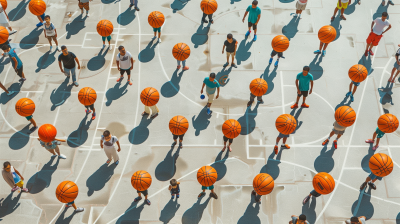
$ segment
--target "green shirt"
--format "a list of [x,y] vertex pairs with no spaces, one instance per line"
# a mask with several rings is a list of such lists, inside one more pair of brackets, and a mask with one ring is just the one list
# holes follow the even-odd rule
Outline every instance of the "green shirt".
[[297,78],[295,79],[299,80],[299,90],[302,91],[307,91],[309,90],[310,82],[313,81],[313,77],[309,72],[305,77],[301,71],[297,76]]
[[261,13],[261,9],[259,7],[253,8],[252,9],[252,5],[248,6],[248,7],[246,11],[249,12],[248,21],[249,22],[253,24],[257,22],[258,18],[258,17]]

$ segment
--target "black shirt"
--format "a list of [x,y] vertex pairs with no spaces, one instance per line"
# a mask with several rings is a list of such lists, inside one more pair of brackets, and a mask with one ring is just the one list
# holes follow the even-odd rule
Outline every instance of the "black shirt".
[[63,63],[64,68],[71,69],[75,67],[75,60],[74,60],[76,57],[74,53],[70,52],[68,52],[68,55],[64,55],[63,53],[60,54],[58,58],[58,61],[62,61]]
[[233,39],[232,43],[229,43],[228,40],[225,40],[224,44],[226,47],[226,52],[230,52],[231,53],[235,51],[235,49],[236,39],[232,38]]

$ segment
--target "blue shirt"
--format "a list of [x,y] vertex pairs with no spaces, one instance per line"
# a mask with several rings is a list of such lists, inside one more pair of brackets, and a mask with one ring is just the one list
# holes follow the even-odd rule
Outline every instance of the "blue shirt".
[[17,69],[20,69],[22,66],[22,62],[16,53],[14,48],[13,48],[11,49],[10,49],[9,53],[9,57],[11,58],[12,64],[15,68],[15,63],[13,59],[12,58],[15,58],[17,61],[18,62]]
[[51,141],[49,146],[48,143],[46,143],[40,140],[40,144],[46,148],[47,149],[51,149],[49,150],[54,149],[57,147],[57,142],[58,142],[57,140],[53,140],[52,143]]
[[299,87],[300,91],[307,91],[309,90],[310,82],[311,81],[313,81],[313,77],[309,72],[305,77],[301,71],[297,76],[297,78],[295,79],[299,80]]
[[261,9],[259,7],[253,8],[252,9],[252,5],[248,6],[248,7],[246,11],[249,12],[248,21],[249,22],[253,24],[257,22],[258,17],[261,13]]
[[220,88],[220,84],[214,79],[214,81],[210,81],[209,78],[210,77],[206,77],[203,82],[206,86],[206,92],[210,95],[214,94],[216,90],[216,87]]

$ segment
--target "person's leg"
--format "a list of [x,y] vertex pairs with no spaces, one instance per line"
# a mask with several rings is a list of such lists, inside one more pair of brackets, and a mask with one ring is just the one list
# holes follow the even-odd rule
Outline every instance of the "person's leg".
[[320,41],[320,45],[318,50],[314,51],[315,54],[317,54],[321,53],[322,48],[324,43]]
[[50,45],[51,48],[52,46],[52,37],[47,37],[48,41]]
[[326,145],[329,141],[330,139],[334,134],[334,130],[332,130],[329,135],[327,139],[322,143],[322,145]]
[[344,9],[345,11],[344,7],[342,7],[341,12],[341,16],[344,17]]
[[34,127],[37,127],[37,125],[34,119],[32,117],[29,121],[31,122]]
[[213,19],[212,18],[213,14],[209,14],[208,17],[210,22],[213,24]]
[[379,146],[380,138],[377,138],[375,147],[377,148]]
[[126,69],[127,77],[128,77],[127,82],[130,84],[128,85],[132,85],[131,78],[131,72],[130,67],[127,71]]
[[73,203],[71,204],[74,209],[77,210],[77,205],[76,207],[75,203]]
[[54,36],[53,39],[56,45],[58,51],[58,44],[59,46],[57,38]]
[[286,145],[287,137],[284,137],[283,140],[283,145]]
[[58,155],[56,154],[54,149],[46,149],[55,156]]
[[205,20],[207,15],[206,13],[205,15],[204,11],[202,17],[202,22],[207,23],[209,22],[206,20]]
[[233,139],[229,139],[229,143],[228,148],[231,153],[232,151],[231,144],[233,143]]
[[[228,52],[226,52],[227,60],[227,64],[229,64],[229,58],[231,54]],[[232,60],[233,62],[233,59]]]
[[140,192],[136,192],[138,193],[138,198],[137,196],[134,200],[134,202],[140,201],[142,199],[141,194]]
[[253,103],[256,96],[251,93],[250,94],[250,100],[247,105],[247,107],[251,106],[252,102]]
[[303,100],[302,104],[306,104],[305,103],[307,97],[303,95]]
[[353,92],[352,90],[352,95],[354,95],[358,87],[356,86],[358,85],[354,85]]
[[151,111],[150,112],[150,107],[149,106],[145,106],[145,109],[143,113],[142,112],[142,116],[145,115],[150,115]]
[[337,12],[338,12],[339,9],[336,7],[334,11],[334,13],[332,17],[334,20],[334,16],[335,17]]
[[59,157],[60,156],[61,156],[60,150],[58,146],[56,146],[55,151]]
[[107,147],[104,147],[103,145],[104,151],[108,159],[106,162],[107,164],[111,162],[112,160],[112,154],[111,150]]
[[183,70],[188,70],[189,68],[190,67],[186,66],[186,60],[182,61]]
[[330,43],[325,43],[323,49],[325,51],[327,47],[329,44]]
[[348,96],[351,94],[352,90],[353,83],[351,80],[349,87],[349,92],[345,95]]
[[[394,80],[393,76],[396,70],[397,70],[394,66],[393,69],[392,68],[390,79],[389,77],[388,82],[393,82],[394,81]],[[392,80],[393,78],[393,81]]]
[[159,30],[158,35],[159,40],[161,36],[161,32]]
[[78,84],[76,80],[76,67],[73,68],[69,71],[71,71],[72,79],[75,85],[77,86]]
[[119,157],[116,149],[114,148],[113,147],[111,151],[114,162],[118,165],[117,161],[118,162],[119,161]]
[[177,69],[180,69],[181,68],[181,64],[180,66],[181,62],[180,60],[177,60]]

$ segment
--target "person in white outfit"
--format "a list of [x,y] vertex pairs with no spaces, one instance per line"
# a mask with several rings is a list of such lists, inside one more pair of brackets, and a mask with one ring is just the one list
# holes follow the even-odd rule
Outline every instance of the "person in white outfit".
[[[117,138],[117,137],[111,135],[110,131],[106,130],[107,131],[104,131],[102,136],[101,137],[100,145],[104,150],[108,158],[107,162],[106,163],[108,164],[112,161],[110,160],[114,160],[114,162],[117,166],[119,163],[119,157],[117,152],[120,152],[121,150],[119,142]],[[116,150],[114,144],[117,144],[118,146],[118,150]]]

